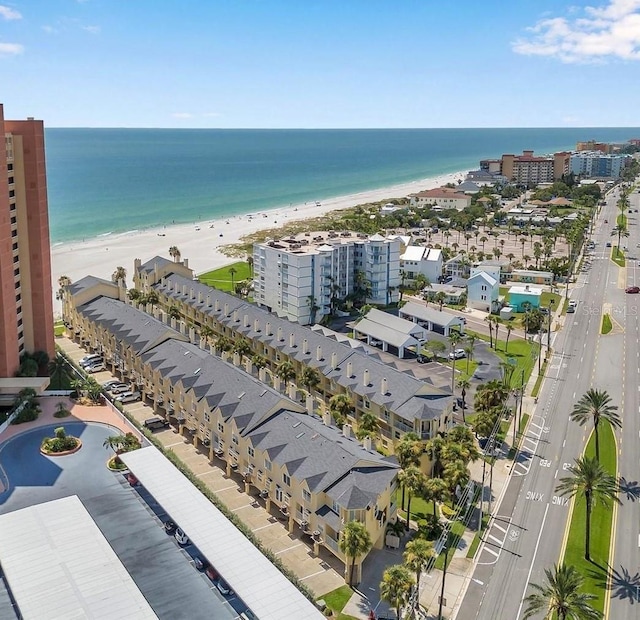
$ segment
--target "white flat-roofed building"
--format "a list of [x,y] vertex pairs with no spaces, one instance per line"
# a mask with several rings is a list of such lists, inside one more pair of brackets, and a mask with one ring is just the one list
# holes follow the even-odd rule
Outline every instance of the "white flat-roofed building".
[[422,274],[431,282],[437,282],[442,275],[443,265],[443,261],[442,250],[420,246],[408,246],[404,252],[400,257],[400,267],[407,279],[414,280],[418,274]]
[[371,236],[347,232],[318,232],[301,234],[293,238],[254,244],[254,301],[279,316],[304,325],[313,324],[332,311],[338,301],[363,289],[369,292],[365,299],[366,303],[385,305],[397,301],[399,293],[401,241],[376,234]]
[[619,178],[627,165],[632,161],[631,155],[625,154],[606,154],[599,151],[582,151],[580,152],[571,154],[570,164],[572,173],[580,176],[594,178]]
[[86,618],[109,620],[113,618],[132,620],[155,619],[157,616],[77,496],[73,495],[0,515],[0,561],[4,575],[22,617],[27,620]]

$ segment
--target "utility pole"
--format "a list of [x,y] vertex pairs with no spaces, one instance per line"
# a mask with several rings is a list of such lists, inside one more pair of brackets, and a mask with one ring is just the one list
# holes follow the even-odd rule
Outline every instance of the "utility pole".
[[443,574],[439,607],[438,620],[443,620],[443,609],[445,588],[445,584],[447,568],[448,552],[448,546],[446,542],[444,549],[445,556],[444,561]]
[[483,522],[484,497],[485,474],[486,468],[486,460],[484,457],[483,459],[482,478],[480,500],[480,515],[479,532],[482,532]]

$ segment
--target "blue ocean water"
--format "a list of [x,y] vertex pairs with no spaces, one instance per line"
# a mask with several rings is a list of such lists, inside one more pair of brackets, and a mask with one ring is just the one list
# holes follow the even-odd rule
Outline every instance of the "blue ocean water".
[[588,140],[623,142],[640,136],[639,128],[460,129],[314,130],[95,129],[79,128],[47,128],[46,145],[51,237],[53,243],[178,223],[200,221],[344,195],[452,172],[477,168],[479,160],[533,148],[537,154],[574,149],[577,141]]

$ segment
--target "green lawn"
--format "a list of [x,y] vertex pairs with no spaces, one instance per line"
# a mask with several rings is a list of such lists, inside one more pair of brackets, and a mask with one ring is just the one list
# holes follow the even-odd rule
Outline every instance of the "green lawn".
[[621,267],[625,267],[626,262],[624,254],[617,246],[613,246],[611,254],[611,260]]
[[246,280],[252,277],[250,265],[244,261],[239,261],[218,269],[198,275],[198,280],[203,283],[221,290],[233,292],[232,279],[232,275],[229,271],[233,268],[235,272],[233,275],[233,283],[236,284],[241,281]]
[[[447,568],[454,556],[454,550],[456,547],[465,530],[464,524],[459,521],[453,521],[447,538],[447,544],[446,548],[448,548],[447,559]],[[438,556],[434,564],[435,568],[442,570],[444,569],[445,555],[443,550]]]
[[544,360],[541,369],[541,371],[538,376],[536,380],[531,394],[534,398],[538,396],[546,372],[547,366],[547,362]]
[[489,515],[484,514],[482,518],[482,527],[481,531],[476,533],[472,542],[467,552],[466,557],[470,559],[474,557],[478,547],[481,541],[482,532],[485,530],[489,520]]
[[[600,611],[604,612],[605,585],[607,578],[607,565],[609,558],[613,512],[612,507],[607,507],[597,502],[592,511],[591,528],[591,562],[584,560],[585,531],[586,523],[585,504],[584,499],[576,498],[572,516],[564,559],[564,563],[575,567],[585,579],[584,590],[595,595],[592,605]],[[609,473],[616,476],[617,466],[616,445],[611,427],[605,423],[600,426],[600,459],[602,464]],[[595,437],[593,433],[584,453],[591,457],[595,456]]]
[[606,334],[610,333],[612,329],[612,323],[611,318],[609,314],[604,314],[602,319],[601,334],[605,335]]
[[[492,351],[504,362],[509,362],[509,360],[515,360],[516,367],[513,373],[511,383],[511,387],[515,388],[521,386],[522,372],[524,369],[524,383],[526,384],[530,376],[538,354],[538,344],[519,338],[510,338],[507,352],[505,354],[505,340],[498,340],[497,348]],[[479,339],[489,342],[489,336],[467,330],[467,333],[472,334]],[[501,326],[499,334],[505,334],[504,327]]]
[[618,215],[616,221],[617,225],[623,224],[621,225],[627,226],[627,219],[626,215],[621,213],[621,214]]
[[347,585],[344,585],[326,594],[321,597],[325,602],[328,608],[332,610],[336,614],[338,614],[338,620],[352,620],[353,617],[341,613],[341,612],[353,594],[353,590]]
[[65,331],[65,327],[63,321],[56,321],[54,325],[54,336],[56,337],[60,337],[64,335]]
[[[433,515],[433,502],[428,502],[420,497],[414,496],[411,499],[411,519],[414,521],[418,521],[425,518],[428,515]],[[403,520],[406,520],[406,511],[407,495],[405,492],[405,507],[401,506],[402,492],[399,487],[396,491],[395,501],[398,507],[400,516]],[[439,512],[436,505],[436,515],[439,515]]]

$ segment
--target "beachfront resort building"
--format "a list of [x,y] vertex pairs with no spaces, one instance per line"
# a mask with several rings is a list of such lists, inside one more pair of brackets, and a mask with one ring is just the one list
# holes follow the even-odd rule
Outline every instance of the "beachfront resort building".
[[470,206],[472,200],[471,196],[455,188],[445,187],[441,187],[429,190],[425,190],[414,194],[409,195],[410,205],[418,207],[435,206],[445,209],[451,209],[462,210]]
[[571,173],[584,177],[599,179],[620,178],[625,168],[632,160],[631,155],[623,155],[605,154],[598,150],[594,151],[584,151],[571,154]]
[[3,107],[0,103],[0,378],[13,378],[20,365],[20,357],[23,353],[43,351],[51,357],[55,354],[54,341],[48,211],[43,121],[31,119],[14,121],[4,120]]
[[304,325],[313,324],[334,310],[339,300],[358,299],[364,304],[386,305],[397,301],[399,294],[401,241],[397,238],[384,237],[378,234],[370,236],[359,233],[316,232],[300,234],[294,237],[254,244],[253,258],[255,302],[278,316]]
[[559,180],[570,172],[570,162],[571,154],[567,152],[559,152],[549,156],[534,156],[534,150],[525,150],[522,155],[504,154],[500,160],[481,160],[480,168],[494,174],[499,174],[515,184],[527,186],[536,186],[541,183],[549,183]]
[[[399,465],[375,451],[371,439],[356,440],[349,422],[341,429],[333,425],[330,414],[312,415],[299,398],[289,398],[274,386],[267,385],[250,372],[250,361],[231,352],[216,354],[214,345],[187,330],[160,310],[155,310],[163,321],[121,299],[124,287],[97,278],[87,277],[65,288],[65,319],[77,341],[101,353],[113,372],[135,385],[159,414],[169,419],[178,427],[181,434],[225,468],[227,476],[241,475],[247,493],[285,516],[291,533],[296,527],[311,537],[316,555],[321,545],[344,562],[346,558],[339,549],[338,541],[345,524],[354,520],[365,524],[375,547],[382,548],[387,524],[396,518],[395,492]],[[359,581],[361,564],[366,554],[357,560],[355,582]]]

